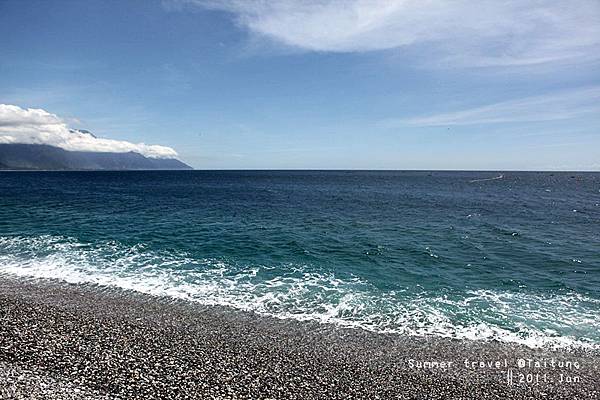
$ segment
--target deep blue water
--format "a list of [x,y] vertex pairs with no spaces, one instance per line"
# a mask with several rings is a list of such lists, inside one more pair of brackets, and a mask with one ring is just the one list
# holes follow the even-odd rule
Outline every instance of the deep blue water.
[[0,273],[111,285],[154,294],[184,298],[207,304],[222,304],[285,318],[308,319],[384,332],[464,338],[482,338],[550,346],[596,346],[600,345],[600,173],[288,171],[176,171],[165,172],[0,172]]

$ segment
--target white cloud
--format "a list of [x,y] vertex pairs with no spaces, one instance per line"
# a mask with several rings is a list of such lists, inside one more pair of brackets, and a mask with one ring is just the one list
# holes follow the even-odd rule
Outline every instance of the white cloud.
[[535,96],[512,100],[456,111],[406,119],[395,119],[386,121],[386,125],[439,126],[520,122],[565,120],[588,115],[600,115],[600,86],[594,86],[539,96]]
[[63,119],[42,109],[24,109],[14,105],[0,104],[0,143],[8,144],[12,143],[35,144],[44,144],[59,147],[69,151],[112,152],[122,153],[127,152],[135,152],[151,158],[175,158],[177,154],[175,150],[169,147],[156,145],[147,145],[143,143],[136,144],[125,141],[97,138],[91,134],[81,131],[70,129]]
[[434,1],[430,0],[282,0],[276,1],[252,0],[164,0],[172,9],[191,4],[208,9],[225,11],[233,14],[238,24],[256,35],[290,46],[310,51],[333,52],[355,52],[390,49],[424,45],[423,52],[432,52],[447,62],[476,66],[494,66],[523,65],[596,60],[600,60],[600,4],[598,0],[547,1],[531,0],[483,0],[479,1],[463,0]]

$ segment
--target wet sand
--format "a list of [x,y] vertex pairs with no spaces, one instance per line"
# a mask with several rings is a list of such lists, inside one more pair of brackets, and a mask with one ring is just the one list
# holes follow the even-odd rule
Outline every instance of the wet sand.
[[516,345],[476,341],[410,337],[339,328],[331,325],[271,318],[221,307],[213,307],[89,285],[72,285],[50,281],[30,281],[4,276],[0,280],[0,398],[37,399],[402,399],[522,399],[526,398],[563,399],[600,399],[600,354],[596,351],[535,350]]

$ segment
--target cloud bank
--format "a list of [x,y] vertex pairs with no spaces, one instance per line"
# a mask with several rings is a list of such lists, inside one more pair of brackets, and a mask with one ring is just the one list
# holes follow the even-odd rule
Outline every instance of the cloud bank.
[[387,121],[387,125],[439,126],[503,123],[565,120],[590,115],[600,115],[600,86],[592,86],[540,96],[534,96],[506,101],[468,109],[413,118],[392,120]]
[[0,144],[10,144],[14,143],[29,144],[42,144],[54,146],[70,151],[103,152],[114,152],[118,153],[135,152],[151,158],[173,158],[177,157],[176,151],[169,147],[157,145],[147,145],[143,143],[136,144],[125,141],[98,138],[86,131],[70,129],[64,121],[59,117],[42,109],[24,109],[14,105],[0,104]]
[[185,5],[194,5],[207,9],[224,11],[232,14],[240,26],[258,36],[300,49],[322,52],[356,52],[382,50],[423,45],[448,62],[473,66],[498,66],[539,64],[555,62],[576,62],[600,59],[600,3],[596,0],[548,1],[528,0],[483,0],[475,2],[468,0],[441,1],[425,0],[285,0],[274,1],[254,0],[164,0],[170,8],[181,8]]

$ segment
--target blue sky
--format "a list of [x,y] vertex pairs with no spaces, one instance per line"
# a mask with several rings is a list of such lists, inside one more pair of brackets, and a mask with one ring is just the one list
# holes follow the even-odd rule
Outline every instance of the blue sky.
[[600,2],[588,1],[429,2],[368,0],[281,2],[197,0],[133,1],[0,1],[0,104],[46,110],[70,128],[86,129],[103,138],[173,147],[184,161],[197,168],[486,169],[541,169],[600,170]]

